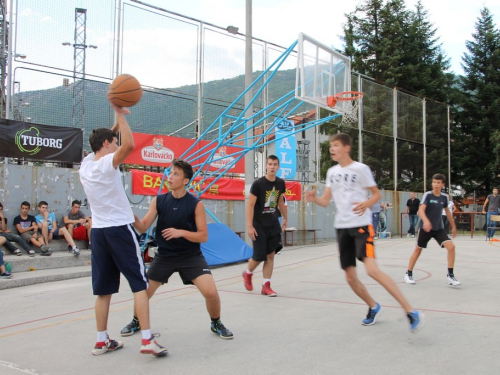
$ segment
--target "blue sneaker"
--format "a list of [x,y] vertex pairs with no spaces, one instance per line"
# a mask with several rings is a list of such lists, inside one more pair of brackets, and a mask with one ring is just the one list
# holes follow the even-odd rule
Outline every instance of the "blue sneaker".
[[376,303],[376,307],[374,309],[370,308],[369,307],[368,313],[366,317],[362,322],[363,325],[371,325],[375,324],[377,316],[379,315],[381,308],[380,304],[378,303]]
[[421,312],[420,312],[416,310],[412,312],[407,314],[410,324],[410,330],[413,334],[414,333],[418,332],[423,326],[425,322],[425,315]]
[[233,335],[232,332],[227,329],[222,323],[220,319],[215,322],[211,322],[211,330],[212,332],[217,334],[223,339],[233,339]]

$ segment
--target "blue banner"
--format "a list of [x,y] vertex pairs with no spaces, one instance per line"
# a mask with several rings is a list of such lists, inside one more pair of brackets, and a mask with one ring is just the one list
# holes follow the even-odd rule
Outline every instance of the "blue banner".
[[276,144],[276,155],[280,160],[280,169],[278,172],[278,177],[285,179],[294,179],[296,172],[297,161],[296,150],[296,142],[295,135],[290,135],[294,129],[294,124],[292,121],[285,119],[281,119],[275,128]]

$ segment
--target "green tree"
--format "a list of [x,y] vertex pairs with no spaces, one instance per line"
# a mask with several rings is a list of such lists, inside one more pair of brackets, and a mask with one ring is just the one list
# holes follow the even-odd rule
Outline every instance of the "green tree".
[[[394,176],[394,158],[393,151],[394,143],[392,101],[393,93],[379,83],[411,91],[423,97],[429,97],[445,102],[450,95],[453,82],[453,75],[445,72],[451,67],[449,61],[443,52],[437,36],[437,30],[429,20],[428,13],[419,1],[414,9],[407,9],[404,0],[364,0],[352,13],[346,14],[346,22],[344,26],[344,54],[352,58],[352,70],[373,78],[374,82],[364,81],[363,90],[365,94],[363,101],[363,159],[372,169],[379,184],[391,189],[396,178],[400,188],[413,190],[423,187],[423,136],[421,128],[422,120],[417,124],[418,114],[422,112],[422,100],[407,100],[403,112],[398,112],[398,137],[397,141],[399,161],[396,176]],[[439,123],[443,119],[432,112],[425,118],[429,124],[433,124],[427,135],[432,139],[443,138],[439,129],[444,129],[446,142],[447,121]],[[322,129],[330,129],[327,125]]]
[[467,192],[480,189],[491,191],[492,187],[500,183],[498,176],[500,163],[497,156],[499,151],[498,142],[500,135],[497,130],[500,123],[500,104],[498,99],[500,95],[500,33],[493,21],[492,15],[487,8],[483,8],[475,26],[475,31],[472,35],[472,40],[466,41],[467,50],[462,59],[465,76],[460,79],[460,86],[462,90],[461,100],[456,117],[454,147],[453,146],[454,163],[457,167],[454,172]]

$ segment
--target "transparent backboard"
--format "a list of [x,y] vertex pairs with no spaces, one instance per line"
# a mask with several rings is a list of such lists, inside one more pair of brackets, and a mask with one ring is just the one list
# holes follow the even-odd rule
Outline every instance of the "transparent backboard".
[[[302,33],[298,37],[298,48],[299,52],[298,59],[295,96],[299,99],[337,113],[344,113],[345,102],[339,102],[333,107],[329,107],[327,103],[327,98],[341,92],[351,91],[351,68],[350,59],[331,48],[324,45],[312,38]],[[351,107],[351,102],[347,104]]]

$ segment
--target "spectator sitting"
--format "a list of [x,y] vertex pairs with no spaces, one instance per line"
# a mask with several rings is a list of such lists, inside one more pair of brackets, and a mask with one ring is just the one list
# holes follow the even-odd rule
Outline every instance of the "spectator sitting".
[[15,246],[10,242],[17,242],[30,256],[34,256],[35,254],[34,250],[30,249],[28,244],[21,236],[10,233],[12,232],[6,228],[7,224],[7,219],[3,215],[3,206],[0,202],[0,237],[4,237],[6,239],[5,243],[4,243],[8,250],[14,253],[15,255],[20,256],[22,255],[21,251]]
[[[58,228],[56,218],[54,213],[48,213],[48,203],[44,201],[40,201],[38,205],[38,209],[40,213],[35,218],[38,225],[42,233],[43,238],[45,243],[47,244],[53,239],[60,239],[62,235],[64,237],[71,247],[70,251],[76,256],[80,255],[80,253],[68,231],[65,227]],[[47,251],[51,251],[50,246]]]
[[69,233],[74,240],[89,240],[89,250],[91,247],[90,236],[92,223],[91,218],[85,215],[80,209],[81,205],[81,201],[77,200],[73,200],[71,209],[68,212],[63,218],[63,220]]
[[51,255],[51,251],[47,251],[49,250],[48,244],[45,244],[43,237],[41,233],[39,233],[39,228],[37,224],[34,216],[28,214],[30,209],[30,203],[24,200],[21,204],[21,214],[15,217],[13,223],[16,229],[19,234],[26,242],[31,243],[36,246],[42,249],[41,255],[47,256]]
[[[7,279],[12,278],[12,274],[10,273],[6,270],[3,258],[3,253],[0,249],[0,278],[5,279]],[[7,241],[5,238],[0,236],[0,246],[6,243]]]

